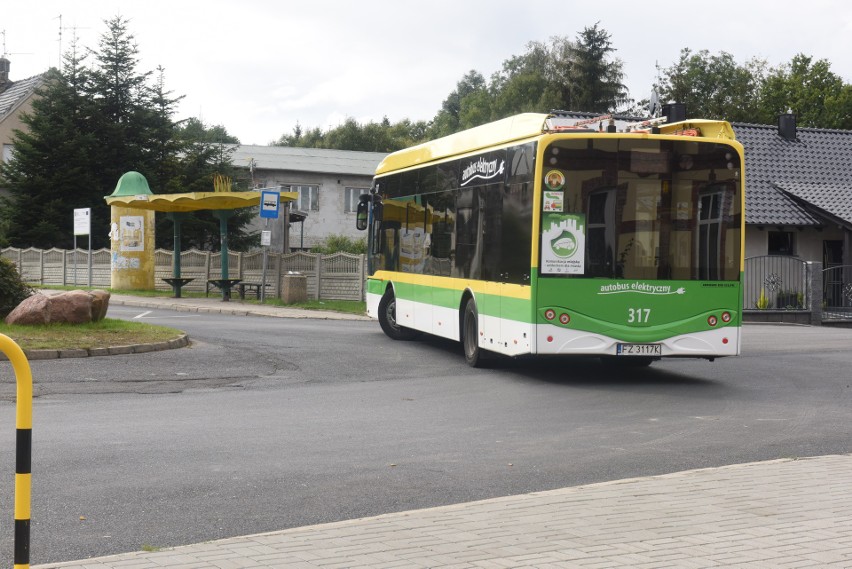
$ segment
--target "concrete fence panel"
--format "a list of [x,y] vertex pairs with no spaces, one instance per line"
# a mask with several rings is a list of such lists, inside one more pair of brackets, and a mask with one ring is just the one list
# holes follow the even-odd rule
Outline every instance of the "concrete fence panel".
[[[298,252],[288,254],[268,253],[266,270],[267,296],[281,298],[281,285],[283,276],[289,273],[297,273],[305,276],[307,297],[314,299],[364,300],[365,256],[342,253],[325,255]],[[89,256],[88,250],[34,249],[3,248],[0,254],[15,264],[23,280],[35,286],[43,285],[88,286]],[[195,279],[182,289],[191,292],[207,292],[207,279],[221,277],[221,254],[191,249],[180,253],[181,277]],[[263,251],[239,252],[230,251],[228,265],[230,278],[239,278],[252,283],[260,283],[263,277]],[[92,251],[92,287],[110,288],[111,283],[111,251],[107,249]],[[163,279],[173,277],[173,251],[158,248],[155,252],[155,289],[165,291],[172,289]]]

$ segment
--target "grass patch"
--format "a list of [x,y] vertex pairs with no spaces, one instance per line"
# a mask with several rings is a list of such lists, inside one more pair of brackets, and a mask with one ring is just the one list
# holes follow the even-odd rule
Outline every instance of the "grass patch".
[[180,330],[137,322],[131,322],[107,318],[98,322],[74,325],[70,324],[53,324],[37,326],[8,325],[0,321],[0,332],[11,338],[24,350],[42,349],[99,348],[145,343],[153,343],[171,340],[183,334]]

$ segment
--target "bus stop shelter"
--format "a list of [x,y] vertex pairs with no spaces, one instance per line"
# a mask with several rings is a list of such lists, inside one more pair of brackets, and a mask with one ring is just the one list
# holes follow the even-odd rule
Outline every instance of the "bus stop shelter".
[[[237,284],[239,279],[229,279],[227,224],[228,219],[234,215],[234,210],[260,205],[262,191],[221,192],[201,192],[166,194],[153,194],[113,195],[105,198],[108,205],[134,209],[150,210],[164,212],[174,225],[173,275],[171,279],[165,279],[173,288],[176,297],[180,297],[180,290],[190,279],[181,278],[180,256],[181,248],[181,223],[188,212],[210,210],[220,221],[221,279],[210,279],[210,283],[221,289],[224,300],[229,300],[231,288]],[[280,203],[285,205],[284,210],[289,219],[289,204],[298,198],[298,193],[279,191]]]

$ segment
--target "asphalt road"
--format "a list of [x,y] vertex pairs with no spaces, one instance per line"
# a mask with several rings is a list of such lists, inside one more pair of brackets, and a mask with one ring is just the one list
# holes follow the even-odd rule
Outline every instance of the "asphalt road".
[[[596,360],[504,360],[491,370],[468,369],[457,345],[434,339],[403,343],[386,339],[376,323],[240,317],[152,310],[144,320],[187,330],[194,344],[188,348],[148,354],[31,362],[35,379],[32,564],[197,542],[231,536],[586,483],[782,457],[846,453],[852,450],[852,390],[850,386],[852,330],[747,325],[744,356],[715,361],[664,361],[644,370],[621,372],[602,367]],[[6,363],[0,367],[0,462],[5,470],[0,481],[0,539],[0,559],[11,559],[12,482],[14,469],[14,404],[8,394],[14,382]],[[113,305],[110,317],[133,318],[149,310]]]

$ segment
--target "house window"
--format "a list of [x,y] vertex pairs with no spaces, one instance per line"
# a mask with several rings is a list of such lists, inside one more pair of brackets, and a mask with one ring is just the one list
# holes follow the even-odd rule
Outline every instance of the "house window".
[[345,188],[344,205],[344,213],[355,213],[359,202],[359,196],[369,192],[369,188],[355,188],[347,187]]
[[319,211],[318,186],[310,185],[291,185],[291,191],[298,192],[298,209],[301,211]]
[[3,144],[2,155],[2,163],[8,163],[12,160],[14,151],[14,146],[11,144]]
[[790,256],[795,255],[795,233],[786,231],[770,231],[768,234],[768,255],[783,255]]

